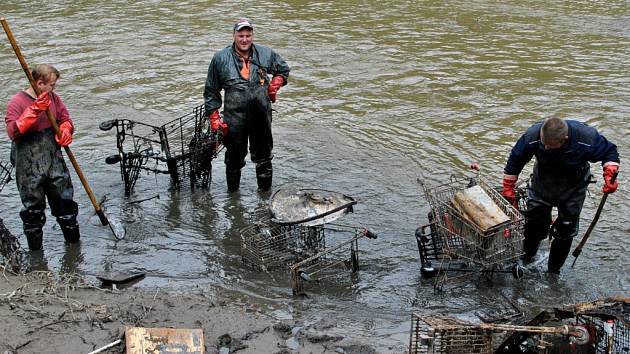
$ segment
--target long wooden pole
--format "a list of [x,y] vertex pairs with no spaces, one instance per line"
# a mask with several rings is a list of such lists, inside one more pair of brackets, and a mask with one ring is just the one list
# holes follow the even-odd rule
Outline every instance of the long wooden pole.
[[[112,226],[103,211],[87,181],[80,167],[77,162],[75,157],[69,146],[65,146],[64,149],[82,184],[93,206],[95,211],[99,218],[102,225],[109,225],[111,230],[118,239],[118,237]],[[39,95],[40,93],[35,81],[23,57],[6,19],[3,16],[0,21],[9,41],[10,42],[19,61],[28,79],[31,86],[36,94]],[[55,133],[59,137],[61,137],[61,133],[53,113],[48,108],[46,112],[49,121]]]

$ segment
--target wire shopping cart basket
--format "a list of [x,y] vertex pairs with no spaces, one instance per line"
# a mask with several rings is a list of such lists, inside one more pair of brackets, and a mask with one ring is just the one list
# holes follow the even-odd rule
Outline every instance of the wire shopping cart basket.
[[116,133],[118,153],[105,159],[108,164],[120,163],[121,177],[125,186],[125,194],[129,195],[133,189],[142,170],[159,174],[169,174],[174,188],[179,189],[182,185],[187,184],[192,188],[206,188],[211,180],[211,162],[215,158],[222,148],[222,137],[220,132],[212,133],[207,119],[204,114],[204,104],[192,108],[190,112],[160,126],[156,126],[127,119],[115,119],[102,122],[99,126],[101,130],[106,131],[116,127]]
[[515,354],[522,353],[547,353],[549,348],[554,348],[553,339],[561,338],[566,342],[576,345],[587,345],[592,338],[587,328],[581,325],[563,324],[552,326],[530,326],[506,324],[486,323],[473,324],[452,317],[440,315],[428,316],[412,313],[411,328],[409,346],[409,354],[482,354],[501,353],[501,347],[495,351],[493,345],[494,335],[509,335],[515,333],[522,334],[531,339],[535,339],[536,345],[527,351],[522,352],[513,347],[509,353]]
[[3,191],[2,190],[7,183],[11,180],[11,174],[13,167],[11,164],[0,160],[0,191]]
[[[521,212],[508,203],[495,189],[490,187],[478,177],[462,177],[452,176],[448,183],[432,186],[420,182],[426,199],[430,206],[429,223],[417,229],[415,234],[421,261],[421,271],[424,276],[437,276],[434,286],[439,289],[448,278],[448,271],[495,273],[493,272],[511,272],[517,279],[524,273],[515,261],[522,255],[523,228],[524,220]],[[503,222],[483,229],[455,206],[454,201],[456,194],[476,186],[487,195],[505,217]],[[519,191],[519,203],[524,209],[525,201],[523,191]],[[511,263],[511,267],[505,270],[505,266]]]
[[358,240],[364,237],[376,238],[375,234],[363,228],[329,223],[349,212],[356,201],[349,197],[335,192],[311,189],[298,189],[282,188],[273,194],[268,208],[257,208],[254,214],[254,220],[240,232],[242,260],[257,270],[268,271],[289,270],[291,277],[291,284],[294,295],[305,295],[305,283],[321,283],[327,280],[340,279],[346,271],[356,272],[359,268],[359,255]]
[[563,338],[535,335],[527,332],[513,332],[495,349],[495,354],[532,353],[590,353],[594,354],[625,353],[630,353],[630,298],[613,297],[605,299],[576,304],[554,309],[553,312],[544,311],[528,322],[528,325],[541,326],[548,322],[559,323],[564,323],[571,329],[569,341]]

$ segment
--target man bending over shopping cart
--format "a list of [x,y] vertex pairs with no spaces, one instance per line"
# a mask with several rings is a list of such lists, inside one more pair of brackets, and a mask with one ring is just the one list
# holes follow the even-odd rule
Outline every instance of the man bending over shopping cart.
[[[604,182],[602,193],[612,193],[616,191],[618,183],[613,176],[617,173],[620,161],[616,145],[610,142],[595,129],[581,122],[556,118],[550,118],[533,125],[521,136],[512,149],[504,170],[503,193],[507,200],[515,204],[515,188],[519,173],[534,155],[536,159],[528,192],[528,197],[525,221],[523,250],[524,254],[523,259],[525,263],[531,262],[537,252],[540,242],[549,235],[552,239],[548,262],[548,271],[558,275],[571,249],[572,240],[578,234],[579,218],[585,197],[587,187],[591,179],[590,162],[602,162]],[[557,207],[558,215],[552,225],[552,207]]]

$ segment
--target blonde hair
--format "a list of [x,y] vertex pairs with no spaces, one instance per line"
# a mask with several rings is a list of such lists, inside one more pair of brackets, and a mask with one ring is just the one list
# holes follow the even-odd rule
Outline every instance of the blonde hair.
[[59,71],[51,65],[47,64],[37,64],[32,71],[33,80],[37,81],[41,79],[44,83],[48,83],[53,80],[53,75],[55,76],[54,79],[59,79],[60,75]]

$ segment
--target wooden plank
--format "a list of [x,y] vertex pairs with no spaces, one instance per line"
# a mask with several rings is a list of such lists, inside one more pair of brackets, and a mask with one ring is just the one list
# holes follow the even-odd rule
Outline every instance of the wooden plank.
[[478,185],[456,193],[454,197],[453,204],[460,210],[484,232],[491,228],[506,222],[510,221],[509,217],[501,210],[487,193]]
[[127,327],[125,331],[126,349],[126,354],[169,354],[173,353],[186,354],[205,354],[205,349],[203,339],[203,333],[202,329],[191,329],[157,328]]

